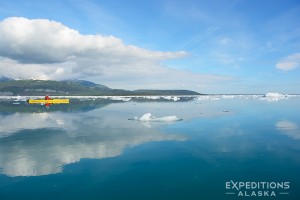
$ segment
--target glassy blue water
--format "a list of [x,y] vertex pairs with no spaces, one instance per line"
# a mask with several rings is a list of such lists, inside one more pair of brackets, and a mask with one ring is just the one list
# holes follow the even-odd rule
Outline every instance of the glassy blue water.
[[[133,101],[125,102],[103,101],[71,101],[71,105],[54,105],[47,109],[41,105],[33,106],[22,103],[14,106],[11,101],[0,102],[0,200],[19,199],[102,199],[106,200],[121,199],[170,199],[174,200],[225,199],[300,199],[300,97],[294,97],[277,101],[262,101],[258,99],[233,98],[207,99],[187,101],[167,102],[152,101],[148,102],[139,102]],[[174,115],[184,120],[175,122],[127,120],[135,116],[139,117],[149,112],[158,117]],[[249,187],[242,185],[247,183]]]

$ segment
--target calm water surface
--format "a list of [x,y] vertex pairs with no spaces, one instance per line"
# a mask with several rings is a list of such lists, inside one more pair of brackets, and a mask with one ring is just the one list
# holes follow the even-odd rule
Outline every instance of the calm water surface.
[[[23,199],[33,200],[38,199],[66,199],[143,200],[163,199],[178,200],[223,199],[300,199],[300,97],[294,97],[272,102],[253,99],[236,98],[215,100],[167,101],[138,102],[134,101],[122,102],[104,100],[86,101],[73,100],[70,105],[54,105],[47,109],[40,105],[32,106],[25,103],[14,104],[10,101],[0,101],[0,200]],[[129,119],[149,112],[158,117],[174,115],[184,120],[175,122],[142,122]],[[236,188],[232,186],[246,182],[253,184],[271,183],[271,188]],[[260,192],[265,195],[259,197]],[[281,183],[286,185],[280,188]]]

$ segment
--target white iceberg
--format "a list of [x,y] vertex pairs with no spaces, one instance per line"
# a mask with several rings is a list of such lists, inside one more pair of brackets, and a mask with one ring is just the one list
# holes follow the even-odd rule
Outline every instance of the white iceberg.
[[274,93],[270,92],[265,95],[267,97],[280,98],[285,98],[286,96],[286,95],[278,93]]
[[180,99],[180,97],[176,96],[162,96],[162,98],[168,100],[179,101]]
[[111,100],[120,101],[126,101],[124,102],[129,101],[133,98],[128,97],[118,96],[111,96],[110,98]]
[[151,113],[147,113],[143,115],[140,118],[136,117],[131,118],[128,120],[136,120],[144,122],[171,122],[179,121],[183,120],[174,115],[169,116],[157,117],[153,116]]
[[270,93],[266,93],[263,97],[259,98],[259,100],[263,100],[271,102],[272,101],[277,101],[285,99],[288,99],[289,97],[289,96],[285,94],[281,94],[276,92],[268,92]]

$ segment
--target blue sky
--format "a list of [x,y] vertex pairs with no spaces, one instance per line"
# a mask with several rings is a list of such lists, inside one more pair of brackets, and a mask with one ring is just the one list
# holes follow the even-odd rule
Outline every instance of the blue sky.
[[[10,76],[15,78],[66,79],[76,78],[89,80],[115,88],[135,89],[142,88],[169,89],[189,89],[205,93],[264,93],[268,92],[293,93],[300,93],[300,2],[295,0],[235,0],[230,1],[212,0],[150,0],[146,1],[130,0],[117,1],[93,0],[84,1],[68,0],[54,0],[50,1],[32,0],[23,1],[19,0],[0,0],[0,32],[2,48],[0,46],[0,75]],[[54,39],[53,35],[57,35],[60,39]],[[12,26],[18,28],[8,29]]]

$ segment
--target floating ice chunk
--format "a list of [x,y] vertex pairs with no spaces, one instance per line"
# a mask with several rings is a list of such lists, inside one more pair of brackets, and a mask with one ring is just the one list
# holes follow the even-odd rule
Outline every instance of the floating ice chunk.
[[162,97],[158,96],[138,96],[135,98],[146,99],[154,100],[158,100]]
[[180,97],[176,96],[161,96],[163,99],[176,101],[180,100]]
[[151,113],[147,113],[145,114],[141,117],[138,119],[141,121],[149,121],[154,117],[150,117],[153,115]]
[[225,99],[232,99],[238,97],[237,95],[222,95],[222,98]]
[[194,99],[199,101],[202,100],[209,100],[209,96],[198,96]]
[[110,98],[111,100],[122,101],[129,101],[132,99],[128,97],[116,96],[111,96]]
[[220,97],[216,95],[200,95],[202,96],[198,96],[194,99],[199,101],[204,100],[210,100],[215,101],[220,100]]
[[140,118],[136,117],[131,118],[128,120],[136,120],[144,122],[171,122],[179,121],[183,120],[174,115],[170,116],[156,117],[154,117],[151,113],[147,113],[143,115]]
[[26,101],[26,97],[22,96],[18,96],[20,95],[11,97],[12,100],[15,101]]
[[135,116],[135,117],[130,118],[127,120],[139,120],[139,118]]
[[174,96],[173,99],[175,101],[179,101],[180,99],[180,97],[176,96]]
[[278,93],[268,92],[270,93],[268,93],[262,97],[260,98],[259,99],[259,100],[274,101],[278,101],[283,99],[287,99],[288,97],[288,95],[286,95]]
[[141,121],[156,121],[166,122],[179,121],[183,119],[180,119],[176,116],[173,115],[173,116],[156,117],[155,117],[151,115],[153,114],[149,113],[144,114],[141,118],[138,119]]
[[287,96],[279,93],[270,93],[272,92],[268,93],[264,96],[269,97],[281,98],[285,98],[285,96]]

